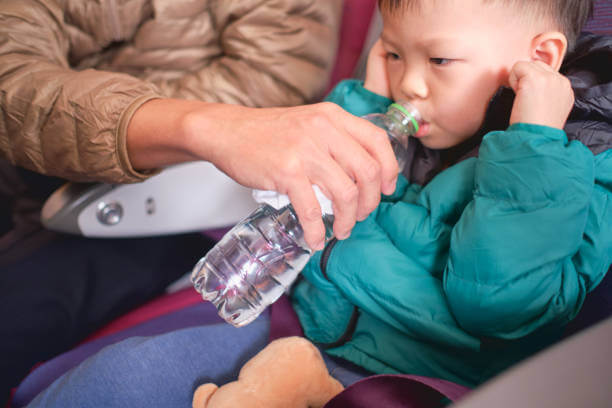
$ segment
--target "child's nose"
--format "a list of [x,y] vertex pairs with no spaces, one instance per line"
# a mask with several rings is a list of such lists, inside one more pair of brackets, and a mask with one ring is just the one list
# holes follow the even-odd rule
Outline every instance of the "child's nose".
[[428,95],[428,88],[424,76],[415,69],[409,70],[407,69],[404,73],[401,84],[401,90],[402,92],[408,100],[417,99],[425,99]]

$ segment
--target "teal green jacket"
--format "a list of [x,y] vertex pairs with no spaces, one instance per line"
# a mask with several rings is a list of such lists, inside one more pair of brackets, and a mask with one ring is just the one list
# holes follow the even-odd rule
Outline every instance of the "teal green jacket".
[[[466,159],[441,172],[424,186],[409,183],[400,176],[395,194],[383,198],[377,209],[365,220],[357,224],[348,239],[331,243],[308,263],[292,292],[292,301],[307,337],[326,348],[328,353],[351,361],[376,373],[406,373],[436,377],[474,386],[524,357],[551,343],[579,310],[587,294],[602,280],[612,261],[612,149],[595,155],[579,141],[568,142],[565,131],[537,125],[515,124],[506,130],[487,133],[481,142],[478,157]],[[385,111],[390,100],[368,92],[356,80],[340,83],[328,98],[355,115]]]

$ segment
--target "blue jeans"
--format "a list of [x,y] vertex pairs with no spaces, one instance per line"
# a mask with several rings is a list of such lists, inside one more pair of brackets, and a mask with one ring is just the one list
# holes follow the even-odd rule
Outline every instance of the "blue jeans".
[[[65,408],[112,407],[179,407],[190,408],[194,391],[200,384],[211,382],[220,385],[235,380],[241,367],[269,342],[269,316],[262,316],[248,325],[239,329],[225,323],[183,329],[161,335],[148,337],[133,337],[103,349],[58,379],[30,403],[27,407],[60,407]],[[366,371],[346,361],[329,357],[323,353],[326,364],[331,374],[346,386],[370,374]]]

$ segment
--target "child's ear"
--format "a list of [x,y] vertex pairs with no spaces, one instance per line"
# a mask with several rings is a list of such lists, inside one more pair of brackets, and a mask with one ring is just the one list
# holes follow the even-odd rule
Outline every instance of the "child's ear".
[[563,61],[567,48],[567,38],[561,32],[555,31],[551,31],[539,34],[532,40],[531,57],[531,61],[542,61],[557,71],[559,70]]

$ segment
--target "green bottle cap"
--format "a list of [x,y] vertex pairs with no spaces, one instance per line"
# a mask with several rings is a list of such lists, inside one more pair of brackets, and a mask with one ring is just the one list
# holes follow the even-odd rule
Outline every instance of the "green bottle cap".
[[415,131],[415,133],[419,131],[419,126],[418,122],[410,112],[405,108],[401,105],[397,103],[394,103],[389,106],[397,109],[407,116],[411,121],[414,127]]

